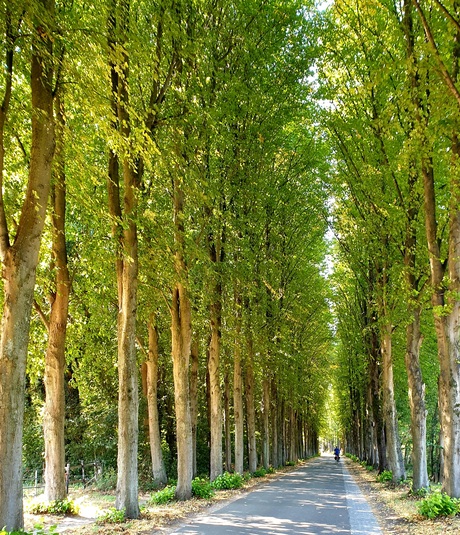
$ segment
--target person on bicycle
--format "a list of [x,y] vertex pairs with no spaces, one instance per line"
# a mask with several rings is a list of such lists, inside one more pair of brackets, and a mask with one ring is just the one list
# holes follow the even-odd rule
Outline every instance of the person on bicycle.
[[340,457],[340,449],[337,445],[336,448],[334,450],[334,456],[336,457]]

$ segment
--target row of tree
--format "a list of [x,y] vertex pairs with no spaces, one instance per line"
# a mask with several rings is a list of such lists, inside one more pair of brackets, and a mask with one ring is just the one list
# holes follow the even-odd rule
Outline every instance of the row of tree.
[[[324,235],[326,226],[325,147],[317,127],[308,79],[314,60],[317,35],[316,19],[305,2],[193,0],[109,0],[97,6],[79,2],[38,1],[1,3],[2,71],[0,121],[0,249],[3,272],[3,306],[0,365],[0,524],[10,530],[22,527],[22,462],[31,463],[44,451],[46,499],[61,499],[65,496],[64,464],[93,455],[108,457],[116,450],[117,506],[130,517],[138,517],[138,458],[149,444],[151,476],[161,485],[169,475],[177,476],[177,498],[188,499],[197,469],[205,466],[212,480],[226,469],[254,471],[259,463],[277,465],[317,452],[321,410],[327,391],[330,342],[327,294],[322,272],[326,250]],[[165,468],[164,452],[177,460]],[[139,426],[139,414],[144,415],[149,426]],[[145,396],[138,397],[142,376]]]
[[[325,35],[334,35],[334,40],[325,40],[325,51],[321,69],[325,89],[323,108],[330,139],[335,148],[334,221],[337,243],[337,278],[335,286],[338,334],[339,388],[343,419],[349,449],[382,469],[391,468],[395,482],[406,477],[401,446],[397,405],[404,410],[405,401],[400,392],[408,392],[414,491],[428,487],[428,453],[433,451],[432,422],[439,413],[440,430],[441,472],[444,491],[455,497],[460,497],[460,370],[459,366],[460,286],[460,236],[459,129],[460,5],[457,0],[428,2],[413,0],[375,2],[338,0],[328,12]],[[401,371],[404,362],[407,383],[404,389]],[[430,413],[430,433],[427,441],[427,409]],[[433,363],[436,346],[438,359]]]

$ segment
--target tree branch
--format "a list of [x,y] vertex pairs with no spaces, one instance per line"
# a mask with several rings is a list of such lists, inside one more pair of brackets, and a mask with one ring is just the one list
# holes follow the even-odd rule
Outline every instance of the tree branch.
[[46,315],[43,311],[40,305],[37,301],[35,298],[33,303],[36,311],[38,313],[43,324],[49,333],[50,325],[49,319],[48,319]]
[[441,10],[446,16],[451,23],[456,27],[459,32],[460,30],[460,24],[442,3],[438,0],[434,0]]
[[442,59],[436,44],[434,38],[427,20],[418,0],[412,0],[413,4],[417,11],[421,20],[425,33],[426,37],[433,49],[434,55],[436,59],[443,78],[448,88],[454,97],[460,108],[460,94],[456,87],[454,82],[449,72]]

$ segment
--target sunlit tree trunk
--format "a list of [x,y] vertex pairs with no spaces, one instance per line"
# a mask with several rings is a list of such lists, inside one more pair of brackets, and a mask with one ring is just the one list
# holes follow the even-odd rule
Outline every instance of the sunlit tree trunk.
[[[7,76],[7,84],[0,114],[1,151],[0,156],[0,246],[3,282],[3,309],[0,346],[0,524],[8,530],[20,530],[23,525],[22,470],[22,447],[26,361],[31,312],[34,290],[36,269],[50,186],[54,144],[52,44],[52,23],[54,15],[54,0],[41,0],[40,5],[45,15],[43,25],[37,28],[33,43],[31,65],[32,123],[32,137],[28,183],[15,238],[11,245],[7,224],[3,194],[4,166],[4,132],[11,89],[11,78]],[[12,74],[12,48],[6,62],[7,67]]]
[[173,289],[171,310],[172,322],[172,350],[175,402],[177,447],[177,475],[176,498],[180,500],[190,499],[192,492],[191,485],[193,472],[192,431],[190,407],[190,387],[189,383],[191,344],[192,340],[191,315],[191,305],[186,283],[188,274],[184,256],[185,242],[185,231],[183,219],[184,197],[180,180],[178,178],[174,180],[174,198],[175,254],[175,262],[176,282]]
[[140,514],[138,499],[138,409],[139,405],[138,392],[138,376],[136,346],[137,281],[138,271],[137,208],[137,192],[139,181],[138,168],[132,160],[130,139],[131,135],[128,82],[129,78],[129,59],[126,47],[130,8],[129,0],[112,1],[108,24],[112,94],[113,126],[123,137],[126,143],[122,157],[123,201],[122,207],[119,179],[119,156],[110,151],[109,158],[108,195],[109,209],[113,222],[113,233],[116,246],[116,266],[118,293],[117,339],[118,345],[118,444],[116,506],[119,510],[124,509],[127,518],[138,518]]
[[70,280],[67,261],[65,222],[66,216],[66,199],[64,145],[64,112],[61,100],[57,94],[56,101],[56,155],[55,176],[51,194],[53,212],[52,216],[53,226],[53,256],[56,284],[56,288],[54,294],[50,296],[51,303],[51,312],[48,324],[48,343],[45,358],[45,372],[44,376],[45,396],[44,419],[45,469],[45,499],[49,501],[62,500],[66,498],[66,488],[64,475],[65,457],[64,431],[65,421],[65,387],[64,383],[66,331],[70,290]]
[[[460,301],[459,297],[460,285],[460,195],[459,164],[460,150],[457,124],[452,135],[452,160],[449,181],[449,228],[447,241],[448,255],[446,265],[443,261],[440,246],[436,211],[437,204],[433,160],[430,146],[423,147],[422,166],[424,197],[425,227],[430,258],[432,301],[440,367],[439,392],[440,421],[443,446],[443,489],[450,497],[460,497],[460,368],[458,364],[460,359]],[[419,13],[427,39],[433,47],[440,71],[450,94],[455,100],[457,107],[460,106],[460,95],[456,87],[459,78],[460,34],[458,27],[454,34],[451,57],[452,67],[450,74],[437,51],[431,30],[419,2],[413,0],[413,4]],[[424,132],[429,113],[418,105],[416,117],[419,125]],[[454,18],[458,19],[460,4],[455,0],[452,7]],[[427,87],[420,90],[426,91]]]

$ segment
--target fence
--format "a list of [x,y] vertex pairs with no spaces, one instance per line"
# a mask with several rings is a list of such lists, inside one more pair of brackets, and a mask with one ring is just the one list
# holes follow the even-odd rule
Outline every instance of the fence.
[[[82,460],[78,465],[72,466],[68,463],[63,470],[65,479],[66,491],[68,494],[70,485],[82,485],[84,488],[100,479],[103,473],[103,463],[99,461],[94,461],[90,463],[86,463]],[[36,496],[41,493],[45,486],[44,477],[45,468],[25,470],[23,478],[23,488],[24,492],[33,491]]]

